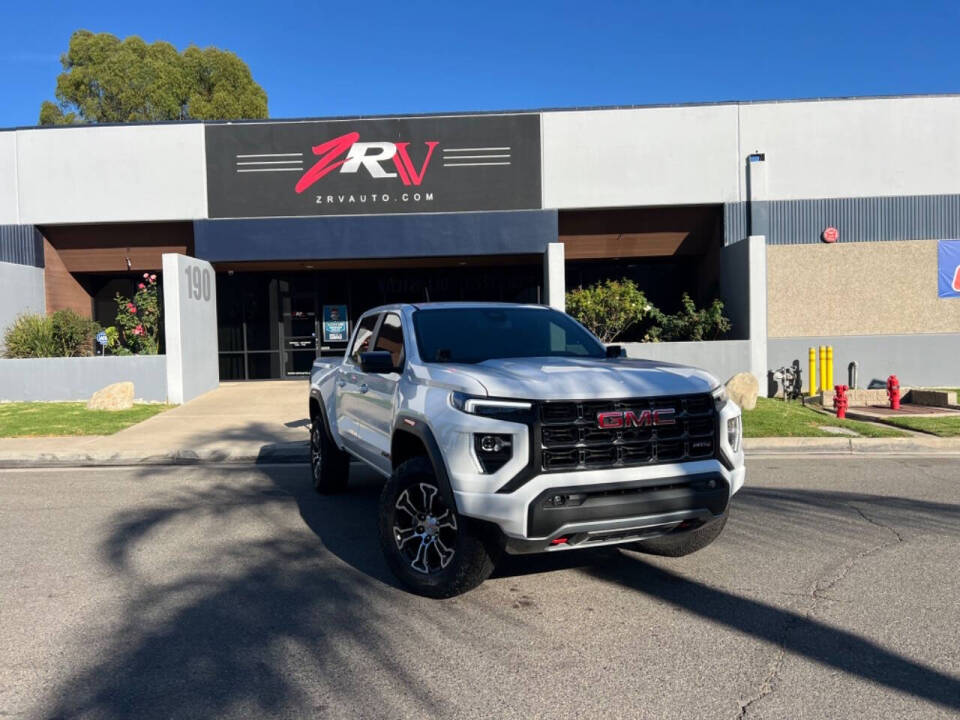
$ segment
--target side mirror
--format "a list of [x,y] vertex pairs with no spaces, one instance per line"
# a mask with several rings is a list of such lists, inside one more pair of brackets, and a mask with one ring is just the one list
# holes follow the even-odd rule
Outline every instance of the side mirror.
[[394,365],[392,356],[390,352],[381,350],[364,352],[360,354],[360,360],[361,370],[366,373],[385,374],[397,371],[397,369]]
[[606,358],[617,358],[626,357],[626,349],[619,345],[610,345],[606,347]]

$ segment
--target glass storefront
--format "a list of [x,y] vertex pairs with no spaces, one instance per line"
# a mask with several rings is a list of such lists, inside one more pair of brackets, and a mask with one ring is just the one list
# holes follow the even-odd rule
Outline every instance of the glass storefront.
[[328,270],[290,272],[217,272],[217,291],[220,380],[263,379],[307,376],[316,357],[342,355],[347,341],[323,340],[324,307],[345,306],[350,330],[354,321],[367,309],[388,303],[467,300],[539,303],[542,289],[542,263],[532,262],[528,264],[458,267]]

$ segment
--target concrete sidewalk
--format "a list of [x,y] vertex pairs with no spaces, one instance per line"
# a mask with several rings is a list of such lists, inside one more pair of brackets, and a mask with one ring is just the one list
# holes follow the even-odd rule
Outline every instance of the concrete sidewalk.
[[[0,468],[161,464],[166,465],[208,463],[307,463],[309,431],[307,381],[223,382],[219,388],[185,405],[163,413],[113,435],[102,436],[0,439]],[[960,439],[914,435],[901,438],[748,438],[743,441],[748,456],[795,454],[898,455],[909,454],[960,455]]]
[[168,464],[207,462],[299,462],[307,460],[309,432],[307,380],[221,383],[220,387],[184,405],[165,412],[110,436],[0,438],[0,467]]

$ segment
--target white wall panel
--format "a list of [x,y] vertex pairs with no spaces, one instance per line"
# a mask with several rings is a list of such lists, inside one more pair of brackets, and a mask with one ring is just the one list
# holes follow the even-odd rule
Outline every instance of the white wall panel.
[[206,216],[203,125],[197,124],[181,125],[129,126],[25,130],[17,132],[20,222],[35,224],[165,220],[202,218]]
[[15,131],[0,132],[0,224],[18,224],[17,179],[16,145],[17,139]]
[[661,205],[729,202],[738,200],[737,105],[726,105],[591,111],[543,113],[543,197],[545,208],[572,208]]
[[767,177],[766,200],[789,199],[946,194],[960,193],[960,97],[930,97],[779,103],[745,104],[740,107],[741,147],[744,155],[757,150],[766,153]]

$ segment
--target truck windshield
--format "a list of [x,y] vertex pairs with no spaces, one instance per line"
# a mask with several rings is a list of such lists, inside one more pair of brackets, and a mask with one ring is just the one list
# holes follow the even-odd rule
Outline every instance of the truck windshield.
[[592,335],[563,313],[545,308],[514,307],[442,308],[418,310],[412,315],[420,356],[426,362],[476,363],[492,359],[531,357],[569,357],[604,358],[606,353],[604,346]]

